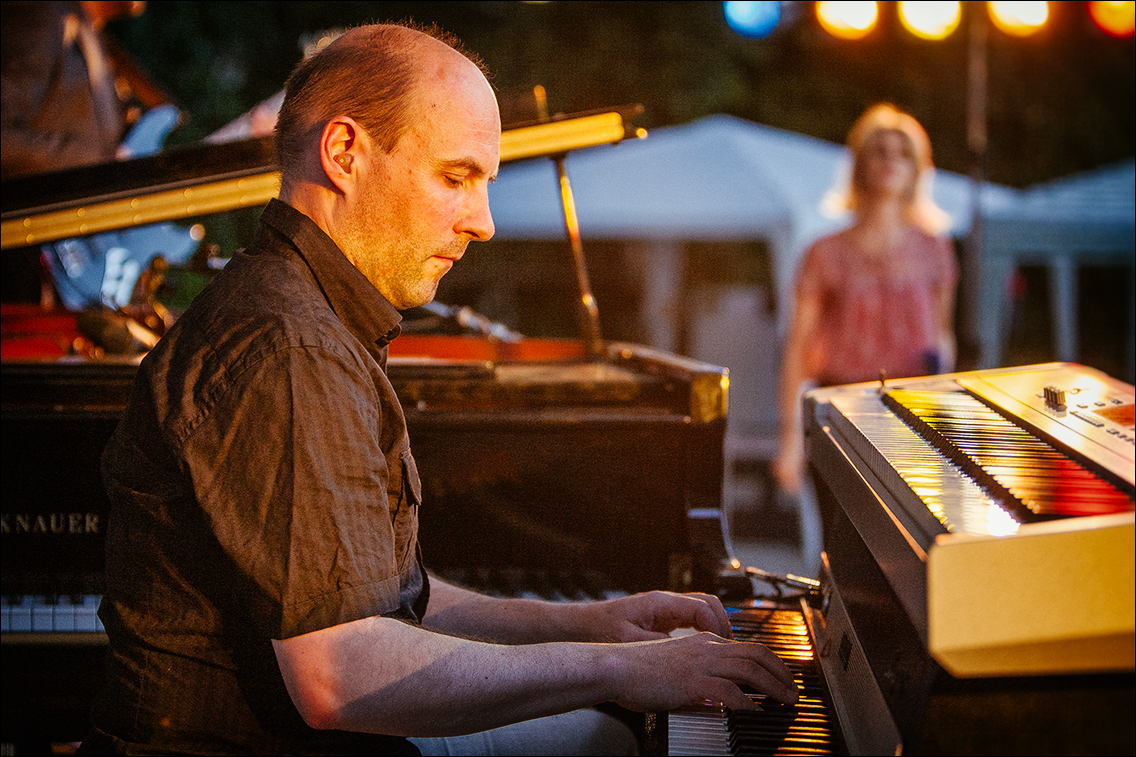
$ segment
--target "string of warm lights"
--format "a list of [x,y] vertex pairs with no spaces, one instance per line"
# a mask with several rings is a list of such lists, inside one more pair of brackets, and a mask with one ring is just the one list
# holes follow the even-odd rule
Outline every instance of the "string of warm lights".
[[[822,27],[831,34],[841,39],[860,39],[871,32],[879,18],[879,2],[852,0],[823,0],[814,4],[817,18]],[[918,37],[934,40],[946,38],[958,27],[962,11],[962,2],[909,1],[898,2],[899,16],[905,28]],[[1011,36],[1027,36],[1042,28],[1049,18],[1049,3],[1041,1],[1018,1],[992,0],[986,3],[990,19],[998,29]],[[781,2],[731,0],[724,3],[725,18],[733,30],[746,37],[761,38],[770,35],[783,20]],[[1132,36],[1136,25],[1136,2],[1117,0],[1091,0],[1087,5],[1089,14],[1096,26],[1109,35],[1120,37]]]
[[[964,243],[959,291],[962,319],[959,330],[960,338],[969,343],[977,343],[979,275],[983,250],[982,188],[985,178],[987,131],[988,25],[1012,37],[1026,37],[1042,29],[1050,18],[1050,3],[1035,1],[1010,2],[991,0],[985,3],[986,13],[968,12],[982,7],[975,3],[968,7],[967,54],[967,144],[971,157],[971,223]],[[812,4],[819,25],[835,38],[857,40],[867,37],[876,27],[880,17],[880,2],[824,0]],[[726,21],[735,32],[744,37],[758,39],[769,36],[780,26],[795,23],[793,10],[806,5],[775,2],[727,1],[723,5]],[[909,33],[923,39],[940,40],[950,36],[960,25],[964,3],[923,0],[919,2],[898,1],[898,17]],[[1105,34],[1116,37],[1133,37],[1136,2],[1093,0],[1085,4],[1093,23]]]

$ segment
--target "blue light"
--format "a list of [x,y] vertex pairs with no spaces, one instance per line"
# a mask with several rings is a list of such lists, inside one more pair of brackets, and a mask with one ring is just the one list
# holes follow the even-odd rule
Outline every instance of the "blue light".
[[780,2],[744,0],[729,0],[723,3],[726,20],[730,27],[736,32],[744,36],[752,38],[762,38],[770,34],[777,25],[781,16]]

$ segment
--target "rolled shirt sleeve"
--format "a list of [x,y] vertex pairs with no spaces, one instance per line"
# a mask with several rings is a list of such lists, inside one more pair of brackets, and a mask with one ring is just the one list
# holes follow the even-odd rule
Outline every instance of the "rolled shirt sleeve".
[[412,507],[404,493],[403,470],[389,467],[380,445],[382,422],[379,399],[370,376],[359,364],[359,355],[346,355],[334,345],[279,348],[245,368],[219,398],[216,409],[184,439],[184,456],[201,506],[212,520],[220,545],[266,594],[280,601],[279,629],[271,629],[273,637],[286,638],[371,615],[393,612],[399,608],[400,570],[416,536],[416,515],[404,514],[415,522],[395,534],[400,508]]

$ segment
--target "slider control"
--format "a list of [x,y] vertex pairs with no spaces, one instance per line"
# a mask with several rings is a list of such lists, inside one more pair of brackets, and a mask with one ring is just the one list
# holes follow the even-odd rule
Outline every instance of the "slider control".
[[1066,405],[1065,390],[1052,386],[1045,386],[1043,389],[1044,397],[1046,404],[1058,409],[1063,409]]

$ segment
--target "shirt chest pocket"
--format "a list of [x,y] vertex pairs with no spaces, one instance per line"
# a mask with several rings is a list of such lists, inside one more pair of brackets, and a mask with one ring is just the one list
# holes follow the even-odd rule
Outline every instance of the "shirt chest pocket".
[[415,554],[414,546],[417,540],[418,518],[418,508],[421,502],[421,482],[414,458],[408,447],[400,454],[401,483],[389,498],[390,506],[390,516],[394,535],[397,566],[400,573],[404,573]]

